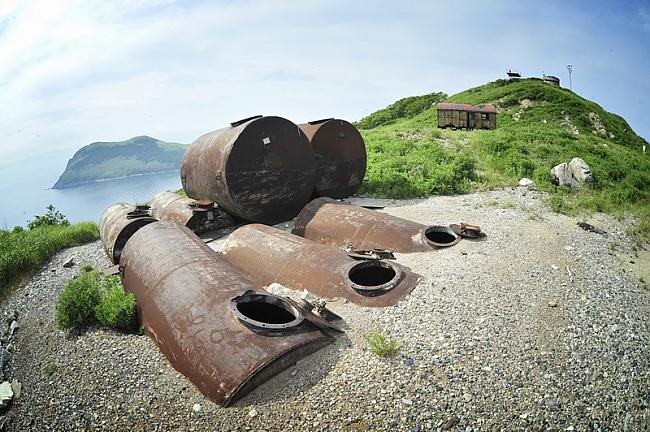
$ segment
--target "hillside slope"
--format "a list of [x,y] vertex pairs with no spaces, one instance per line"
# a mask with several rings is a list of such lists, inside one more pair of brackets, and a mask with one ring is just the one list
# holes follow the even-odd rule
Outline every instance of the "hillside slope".
[[59,189],[95,181],[165,171],[178,170],[187,145],[183,144],[165,142],[146,136],[138,136],[122,142],[96,142],[83,147],[69,160],[65,170],[54,185],[53,189]]
[[[416,115],[387,118],[384,109],[357,122],[366,141],[369,163],[361,193],[394,197],[419,197],[437,194],[465,192],[472,190],[515,185],[521,177],[534,179],[537,188],[551,192],[550,203],[556,210],[566,213],[605,211],[619,214],[630,210],[640,216],[639,231],[650,237],[650,155],[642,154],[642,146],[648,142],[637,135],[622,117],[608,112],[595,103],[585,99],[568,90],[551,86],[537,79],[524,79],[515,81],[499,80],[448,97],[447,102],[478,104],[493,103],[497,105],[497,129],[492,131],[441,130],[437,128],[437,112],[433,103],[423,106],[422,101],[431,99],[431,95],[408,98],[419,110]],[[548,176],[551,167],[579,156],[590,165],[596,182],[593,190],[574,191],[552,185]],[[407,107],[401,107],[401,112],[413,112]]]

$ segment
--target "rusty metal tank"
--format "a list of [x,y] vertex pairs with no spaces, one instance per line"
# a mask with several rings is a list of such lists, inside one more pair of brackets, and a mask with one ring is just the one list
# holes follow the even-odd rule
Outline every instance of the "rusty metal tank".
[[167,191],[159,193],[153,197],[149,204],[151,208],[151,213],[154,218],[161,220],[170,220],[186,226],[198,235],[199,234],[232,226],[236,223],[233,218],[212,202],[206,201],[197,201],[186,197],[182,197],[175,193]]
[[315,195],[339,199],[348,197],[355,194],[361,185],[365,174],[367,162],[367,155],[364,141],[358,130],[351,124],[345,120],[329,118],[298,125],[305,134],[310,142],[315,155],[316,167],[316,176]]
[[130,237],[138,230],[144,226],[157,220],[151,216],[148,207],[144,206],[138,207],[123,203],[115,203],[107,208],[101,215],[99,223],[100,237],[106,252],[113,264],[117,264],[124,246]]
[[120,259],[121,275],[124,287],[135,295],[142,322],[146,331],[155,341],[174,368],[186,376],[205,396],[226,407],[298,360],[331,342],[332,338],[306,318],[299,306],[285,298],[272,295],[254,285],[232,266],[220,258],[193,233],[186,227],[170,221],[162,221],[144,227],[134,234],[125,246]]
[[249,279],[260,286],[266,286],[275,282],[291,289],[306,290],[320,297],[328,298],[343,297],[354,303],[365,306],[380,307],[393,305],[414,289],[421,277],[408,269],[394,262],[379,260],[355,260],[342,250],[323,245],[269,226],[257,224],[251,224],[239,228],[230,234],[220,251],[220,255]]
[[272,116],[256,116],[233,123],[228,127],[203,135],[190,145],[185,154],[181,167],[181,180],[188,197],[213,201],[230,214],[248,221],[273,224],[292,219],[309,200],[314,190],[315,178],[315,168],[314,155],[307,139],[298,126],[284,118]]
[[327,245],[341,247],[350,245],[357,249],[386,249],[403,253],[431,251],[438,248],[452,246],[461,239],[450,227],[435,225],[428,226],[369,209],[349,204],[338,202],[328,198],[317,198],[309,203],[301,212],[296,219],[293,233],[302,237]]

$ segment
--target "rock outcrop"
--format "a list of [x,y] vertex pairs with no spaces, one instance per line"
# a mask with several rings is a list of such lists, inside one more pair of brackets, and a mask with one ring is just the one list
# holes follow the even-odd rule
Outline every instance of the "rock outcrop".
[[586,184],[590,185],[594,183],[593,175],[589,167],[585,161],[579,158],[573,158],[570,162],[566,162],[558,165],[551,169],[551,180],[554,184],[562,186],[565,185],[575,188],[580,188]]

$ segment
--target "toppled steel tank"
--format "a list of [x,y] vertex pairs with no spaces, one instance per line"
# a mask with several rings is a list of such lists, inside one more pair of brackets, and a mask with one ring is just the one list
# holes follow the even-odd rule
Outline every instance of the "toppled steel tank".
[[170,220],[186,226],[197,234],[232,226],[236,223],[233,218],[212,202],[206,201],[197,201],[186,197],[182,197],[175,193],[167,191],[155,195],[149,204],[151,208],[152,216],[160,220]]
[[349,204],[338,202],[328,198],[317,198],[309,203],[301,212],[296,219],[292,233],[323,244],[339,247],[351,246],[357,249],[385,249],[405,253],[429,251],[433,249],[454,245],[461,239],[450,227],[433,225],[427,226],[373,210]]
[[380,307],[393,305],[414,289],[421,277],[413,273],[408,269],[394,262],[379,260],[355,260],[342,250],[323,245],[269,226],[257,224],[250,224],[239,228],[229,235],[220,252],[221,256],[240,271],[246,277],[258,285],[265,286],[275,282],[292,289],[307,290],[318,296],[327,298],[342,297],[354,303],[365,306]]
[[181,167],[181,180],[188,197],[213,201],[230,214],[248,221],[273,224],[292,219],[309,200],[314,190],[315,178],[314,154],[304,134],[297,125],[284,118],[272,116],[256,116],[233,123],[228,127],[203,135],[190,145],[185,154]]
[[120,259],[121,276],[124,287],[135,295],[144,328],[168,359],[174,368],[190,379],[205,396],[222,405],[227,406],[298,360],[331,342],[332,338],[308,319],[305,311],[288,299],[272,295],[256,287],[232,266],[220,258],[193,233],[186,227],[168,220],[146,226],[136,232],[126,244]]
[[355,194],[361,185],[366,171],[367,159],[365,144],[358,130],[351,124],[345,120],[329,118],[298,125],[309,139],[315,156],[316,166],[316,176],[315,195],[339,199],[348,197]]
[[137,207],[124,203],[115,203],[107,208],[101,215],[99,223],[100,237],[106,252],[113,264],[119,263],[120,255],[126,243],[135,232],[147,224],[158,221],[150,214],[148,206],[141,206]]

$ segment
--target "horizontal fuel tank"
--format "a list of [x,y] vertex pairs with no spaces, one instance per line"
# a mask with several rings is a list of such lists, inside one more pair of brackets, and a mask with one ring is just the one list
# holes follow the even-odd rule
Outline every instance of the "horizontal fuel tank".
[[345,198],[355,194],[359,188],[364,178],[367,162],[367,155],[364,141],[358,130],[349,122],[339,119],[325,119],[298,125],[309,139],[313,150],[316,163],[316,179],[315,192],[316,196],[330,197],[338,199]]
[[339,247],[351,246],[356,249],[385,249],[404,253],[429,251],[433,249],[454,245],[461,239],[450,227],[433,225],[428,226],[369,209],[349,204],[338,202],[328,198],[317,198],[309,203],[300,213],[296,219],[293,233],[302,237],[327,245]]
[[224,211],[213,203],[206,201],[197,201],[186,197],[182,197],[175,193],[167,191],[156,194],[149,203],[153,217],[160,220],[170,220],[186,226],[197,234],[199,234],[232,226],[235,224],[234,219]]
[[273,224],[292,219],[309,200],[314,190],[315,178],[314,154],[307,139],[298,126],[284,118],[272,116],[265,117],[257,116],[234,123],[230,126],[201,136],[188,147],[181,166],[181,180],[188,197],[199,200],[211,200],[231,215],[248,221]]
[[227,406],[300,359],[332,341],[332,337],[306,319],[301,308],[287,299],[273,295],[255,286],[232,266],[220,258],[193,233],[186,227],[170,221],[163,221],[147,226],[135,233],[127,243],[120,258],[121,275],[124,288],[135,295],[142,322],[146,331],[154,340],[175,369],[186,376],[205,396],[222,405]]
[[348,256],[346,252],[308,240],[272,227],[258,224],[251,224],[239,228],[229,235],[219,254],[249,279],[260,286],[267,286],[273,283],[278,283],[288,288],[301,291],[305,289],[318,296],[328,298],[341,297],[359,305],[375,307],[382,307],[397,304],[399,300],[414,289],[421,277],[413,273],[408,269],[394,262],[377,260],[358,261]]
[[119,263],[120,255],[124,246],[128,240],[137,230],[146,225],[157,220],[151,216],[147,206],[137,207],[124,203],[117,203],[110,206],[102,213],[99,223],[100,237],[106,252],[113,264]]

